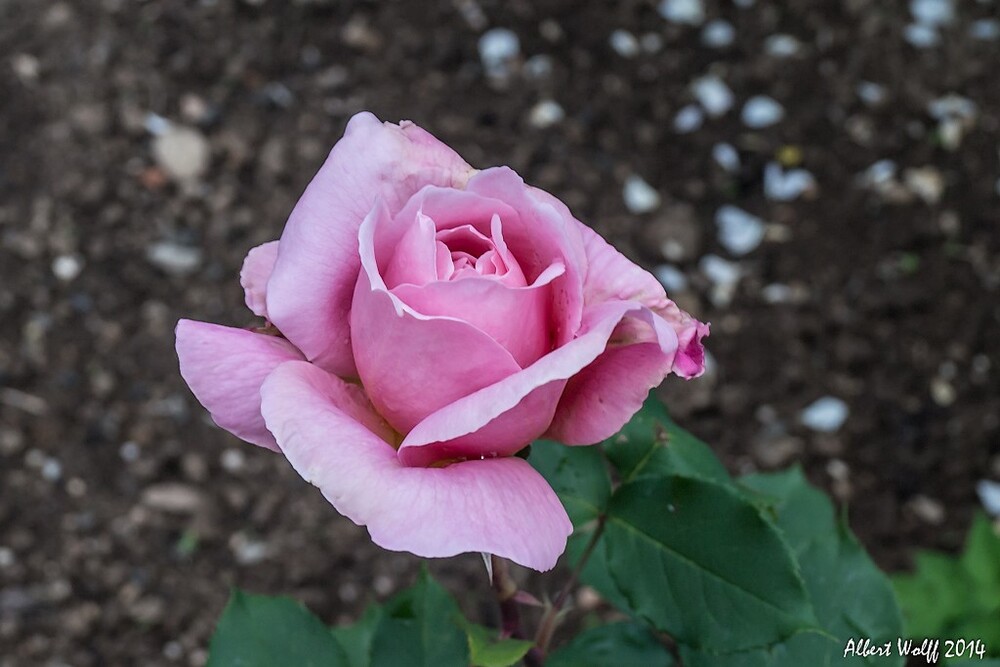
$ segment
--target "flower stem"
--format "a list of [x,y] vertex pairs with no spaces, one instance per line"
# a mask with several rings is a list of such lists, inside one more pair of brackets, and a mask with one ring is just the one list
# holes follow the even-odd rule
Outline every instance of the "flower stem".
[[558,625],[562,608],[576,584],[582,571],[596,546],[603,532],[605,525],[605,516],[601,514],[590,540],[566,583],[557,595],[552,605],[547,609],[540,622],[538,631],[535,638],[536,647],[532,651],[537,651],[539,659],[543,660],[553,635]]
[[493,576],[491,584],[498,601],[501,617],[501,638],[523,638],[521,631],[519,610],[514,597],[518,591],[518,586],[511,576],[508,561],[495,555],[491,555],[491,561]]

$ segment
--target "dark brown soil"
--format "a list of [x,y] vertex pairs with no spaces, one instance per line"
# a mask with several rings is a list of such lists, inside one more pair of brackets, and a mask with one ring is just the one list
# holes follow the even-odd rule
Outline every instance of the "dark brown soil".
[[[293,204],[354,111],[368,108],[384,119],[411,118],[453,146],[475,166],[505,164],[564,199],[577,215],[646,267],[663,264],[662,241],[682,239],[673,261],[690,282],[675,298],[712,325],[713,374],[689,384],[672,378],[663,389],[677,419],[715,446],[732,470],[740,472],[801,462],[814,480],[847,504],[852,526],[882,567],[904,569],[917,548],[956,549],[977,506],[976,481],[1000,476],[1000,85],[1000,41],[971,39],[970,21],[998,14],[994,2],[964,3],[934,49],[915,49],[902,36],[910,14],[906,2],[759,0],[751,10],[707,1],[708,18],[727,18],[737,30],[734,44],[718,50],[702,45],[698,29],[666,22],[651,2],[350,2],[330,0],[68,1],[0,0],[0,581],[0,665],[203,665],[207,641],[231,586],[297,596],[330,623],[350,619],[372,598],[383,599],[412,579],[418,559],[373,548],[365,532],[339,516],[279,458],[214,428],[178,376],[172,329],[179,316],[246,326],[237,270],[248,248],[277,237]],[[211,163],[195,183],[175,184],[153,156],[150,113],[195,128],[209,143]],[[674,132],[674,115],[692,100],[689,82],[712,70],[736,96],[735,108],[688,135]],[[738,261],[717,242],[714,210],[730,202],[772,223],[762,246]],[[812,197],[779,204],[763,196],[763,165],[798,152],[819,186]],[[484,621],[493,613],[478,555],[433,563],[433,571]],[[511,28],[520,38],[520,56],[505,82],[487,79],[476,42],[491,27]],[[944,189],[921,199],[905,182],[878,192],[861,185],[857,175],[884,158]],[[976,103],[957,146],[943,139],[927,105],[951,92]],[[815,434],[797,421],[803,407],[827,394],[849,404],[848,421],[834,434]],[[728,305],[716,299],[698,261],[707,253],[740,262],[744,275]],[[748,130],[739,119],[744,100],[765,93],[785,105],[785,120],[764,130]],[[664,200],[656,211],[639,215],[626,211],[621,188],[629,173],[641,174]],[[608,45],[615,28],[660,36],[662,49],[625,58]],[[532,122],[531,110],[543,98],[558,101],[566,117],[545,129]],[[802,43],[799,54],[782,60],[765,51],[766,38],[791,33]],[[730,176],[710,156],[717,141],[737,146],[743,167]],[[857,96],[862,80],[884,85],[885,100],[871,107]],[[792,298],[771,304],[764,286],[789,285]],[[166,249],[167,259],[149,260],[150,247]]]

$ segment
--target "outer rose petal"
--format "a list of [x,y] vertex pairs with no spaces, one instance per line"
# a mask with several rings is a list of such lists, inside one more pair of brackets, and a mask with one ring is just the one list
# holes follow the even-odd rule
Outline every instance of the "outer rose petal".
[[198,400],[211,414],[216,424],[240,438],[257,445],[279,451],[272,434],[267,430],[260,412],[260,387],[265,378],[278,366],[290,360],[302,360],[302,355],[286,340],[249,331],[207,323],[181,319],[176,326],[176,350],[179,360],[181,374]]
[[641,305],[630,302],[608,302],[590,310],[579,336],[569,343],[544,356],[529,368],[444,406],[418,424],[408,433],[399,450],[400,460],[409,465],[424,465],[443,458],[511,455],[542,434],[549,424],[565,381],[578,373],[601,355],[616,327],[627,313],[644,310]]
[[371,113],[360,113],[350,120],[343,136],[295,206],[282,235],[280,250],[268,287],[267,308],[270,319],[310,360],[341,376],[355,376],[356,370],[351,350],[349,315],[352,295],[360,268],[357,235],[361,222],[379,198],[395,213],[417,191],[427,184],[461,188],[474,170],[454,152],[419,127],[405,121],[398,126],[380,123]]
[[411,552],[422,557],[445,557],[467,552],[489,552],[541,571],[553,568],[573,528],[560,502],[545,480],[522,459],[512,458],[468,461],[441,468],[406,468],[400,463],[392,447],[357,420],[359,415],[349,416],[341,409],[346,383],[310,364],[295,362],[280,366],[265,382],[261,390],[264,416],[288,460],[304,478],[318,487],[337,510],[359,525],[366,525],[374,542],[386,549]]
[[244,289],[246,306],[256,315],[267,318],[266,299],[266,288],[277,257],[279,241],[272,241],[251,249],[244,260],[240,275],[240,283]]
[[701,375],[704,370],[704,350],[700,340],[709,334],[709,326],[696,320],[681,310],[668,298],[661,284],[649,273],[629,260],[590,228],[574,218],[565,204],[547,192],[536,188],[530,188],[531,195],[558,210],[563,215],[573,220],[583,238],[588,266],[584,287],[584,300],[588,307],[610,299],[637,300],[672,325],[680,342],[679,350],[671,370],[681,377],[689,379]]
[[678,350],[678,340],[672,326],[646,308],[630,316],[624,323],[633,318],[643,320],[641,339],[634,341],[612,342],[600,356],[568,382],[551,425],[545,436],[570,445],[589,445],[602,441],[617,432],[641,407],[650,389],[660,384],[672,367],[676,367],[675,354]]

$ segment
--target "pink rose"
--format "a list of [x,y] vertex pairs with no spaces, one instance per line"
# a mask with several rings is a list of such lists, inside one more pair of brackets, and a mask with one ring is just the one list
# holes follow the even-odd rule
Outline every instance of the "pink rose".
[[648,392],[671,371],[687,379],[703,371],[702,338],[709,328],[678,309],[651,275],[637,267],[580,222],[555,197],[527,185],[508,167],[474,170],[453,151],[410,121],[392,125],[365,113],[355,116],[292,212],[280,240],[250,250],[240,275],[248,307],[271,324],[266,330],[244,330],[182,319],[176,329],[181,375],[218,424],[240,438],[283,454],[343,514],[368,529],[377,545],[430,558],[485,551],[542,571],[554,566],[573,528],[560,502],[543,478],[517,452],[541,436],[572,445],[593,444],[614,434],[637,411]]

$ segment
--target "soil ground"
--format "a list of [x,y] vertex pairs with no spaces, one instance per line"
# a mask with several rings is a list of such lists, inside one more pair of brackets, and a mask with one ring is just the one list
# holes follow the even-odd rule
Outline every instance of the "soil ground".
[[[708,19],[725,19],[736,31],[729,46],[706,46],[701,28],[667,21],[651,2],[349,2],[329,0],[70,1],[0,0],[0,617],[0,665],[199,665],[230,586],[297,596],[328,622],[348,621],[372,598],[383,599],[411,580],[419,561],[372,547],[364,530],[341,518],[279,458],[215,429],[178,376],[172,328],[180,316],[242,326],[250,323],[236,275],[247,249],[277,237],[296,199],[353,113],[368,108],[384,119],[409,118],[432,131],[478,167],[504,164],[553,193],[630,257],[650,268],[670,263],[687,283],[672,295],[712,327],[713,373],[690,384],[671,378],[662,391],[678,421],[711,443],[736,473],[802,463],[812,480],[847,505],[852,526],[881,567],[904,570],[918,548],[957,549],[977,506],[976,481],[1000,478],[1000,85],[1000,41],[969,32],[1000,12],[995,2],[963,3],[935,46],[919,49],[904,37],[912,18],[907,2],[760,0],[748,10],[724,0],[704,4]],[[153,146],[164,119],[189,127],[208,148],[207,169],[180,184]],[[435,562],[431,568],[482,621],[493,615],[478,555]],[[695,99],[689,84],[709,72],[725,81],[736,106],[690,132],[677,132],[674,118]],[[720,243],[713,215],[729,202],[769,222],[763,244],[739,258]],[[764,166],[777,161],[809,170],[817,187],[793,201],[775,201],[764,193]],[[503,77],[485,74],[478,47],[481,34],[497,26],[514,31],[520,46]],[[801,410],[823,395],[839,398],[850,408],[845,423],[833,433],[816,433],[799,422]],[[740,119],[743,103],[766,94],[784,106],[782,121],[753,130]],[[659,193],[660,205],[642,214],[627,211],[621,191],[628,176],[638,174]],[[706,254],[734,262],[742,274],[731,295],[706,277]],[[869,186],[858,175],[880,160],[893,160],[897,175]],[[727,172],[711,156],[719,141],[736,147],[741,166]],[[797,37],[796,53],[782,57],[773,35]],[[930,103],[956,94],[944,125]]]

